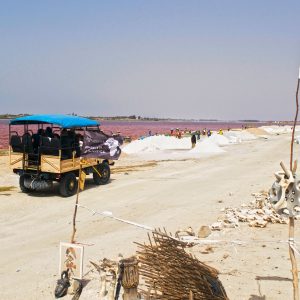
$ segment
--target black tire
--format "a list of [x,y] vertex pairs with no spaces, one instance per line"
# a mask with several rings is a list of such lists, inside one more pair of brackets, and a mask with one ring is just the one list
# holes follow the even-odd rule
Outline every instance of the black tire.
[[77,191],[78,183],[76,177],[74,173],[66,173],[62,178],[59,185],[59,191],[62,197],[68,197],[74,195]]
[[110,179],[110,168],[108,164],[106,163],[102,163],[94,167],[98,170],[97,171],[102,175],[100,176],[95,170],[93,173],[93,179],[95,184],[98,185],[103,185],[108,183]]
[[32,190],[28,188],[24,185],[25,178],[29,177],[25,175],[20,175],[19,181],[19,185],[22,192],[27,193],[31,192]]

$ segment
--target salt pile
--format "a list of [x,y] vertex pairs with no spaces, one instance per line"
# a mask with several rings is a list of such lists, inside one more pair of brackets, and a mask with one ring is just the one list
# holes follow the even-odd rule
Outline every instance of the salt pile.
[[[279,126],[275,125],[277,126],[263,126],[259,128],[261,128],[270,134],[276,135],[280,134],[291,133],[292,131],[292,126],[288,125],[283,126]],[[296,126],[295,131],[300,131],[300,126]]]
[[206,138],[196,144],[195,148],[194,148],[188,152],[192,153],[211,154],[215,154],[224,152],[226,151],[222,149],[218,146],[216,141],[214,141],[210,138]]
[[179,139],[175,137],[165,136],[161,135],[159,136],[152,136],[137,140],[133,141],[122,149],[124,153],[129,154],[135,154],[151,152],[156,152],[166,150],[187,150],[191,148],[191,142],[190,138],[185,138]]
[[215,134],[215,133],[209,138],[211,142],[212,140],[216,145],[221,146],[225,146],[230,144],[231,143],[232,143],[228,138],[223,135]]
[[186,137],[179,139],[175,137],[162,135],[156,136],[152,136],[133,141],[122,148],[122,151],[127,154],[137,155],[146,159],[156,160],[167,159],[173,159],[198,158],[204,155],[217,155],[226,151],[221,147],[256,139],[256,136],[246,131],[228,131],[221,135],[214,133],[210,138],[201,136],[201,139],[197,141],[195,148],[191,148],[191,137]]
[[228,138],[230,143],[240,143],[244,141],[249,141],[257,139],[258,138],[254,135],[246,131],[227,131],[229,132],[224,132],[224,136]]

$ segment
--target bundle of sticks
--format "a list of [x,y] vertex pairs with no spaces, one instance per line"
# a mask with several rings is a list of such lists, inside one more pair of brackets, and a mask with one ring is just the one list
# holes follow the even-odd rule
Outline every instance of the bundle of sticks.
[[144,299],[175,300],[193,299],[222,300],[228,299],[225,291],[221,283],[218,278],[218,271],[215,269],[201,262],[195,257],[185,251],[186,243],[182,242],[162,231],[159,229],[152,232],[152,237],[148,233],[149,245],[136,243],[140,249],[137,252],[140,265],[139,271],[145,284],[143,288],[141,288],[140,292]]

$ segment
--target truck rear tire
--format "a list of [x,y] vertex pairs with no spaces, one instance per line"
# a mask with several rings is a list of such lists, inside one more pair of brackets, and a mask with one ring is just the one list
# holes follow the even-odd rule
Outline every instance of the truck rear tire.
[[19,180],[19,184],[21,191],[25,193],[29,193],[31,190],[32,192],[32,190],[26,187],[24,183],[25,179],[27,176],[23,174],[23,175],[20,176]]
[[66,173],[62,178],[59,185],[59,191],[62,197],[67,197],[71,196],[75,194],[77,190],[78,184],[76,177],[74,173]]
[[95,167],[100,174],[101,176],[95,171],[93,173],[93,179],[95,184],[98,185],[103,185],[108,183],[110,179],[110,168],[108,164],[104,162],[96,166]]

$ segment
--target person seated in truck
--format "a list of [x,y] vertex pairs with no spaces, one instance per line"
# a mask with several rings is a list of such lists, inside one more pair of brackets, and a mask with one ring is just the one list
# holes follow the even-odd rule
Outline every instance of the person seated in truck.
[[65,129],[64,128],[61,132],[60,140],[61,142],[62,155],[64,159],[72,158],[72,145],[70,137],[67,130]]
[[47,137],[51,138],[55,137],[53,135],[52,128],[51,127],[47,127],[45,133]]
[[33,148],[35,153],[39,152],[38,151],[38,147],[40,146],[41,140],[41,136],[45,136],[45,134],[44,129],[41,128],[36,131],[38,132],[32,135]]
[[81,149],[83,144],[83,136],[79,133],[78,132],[75,136],[75,145],[76,157],[80,157],[81,153]]

